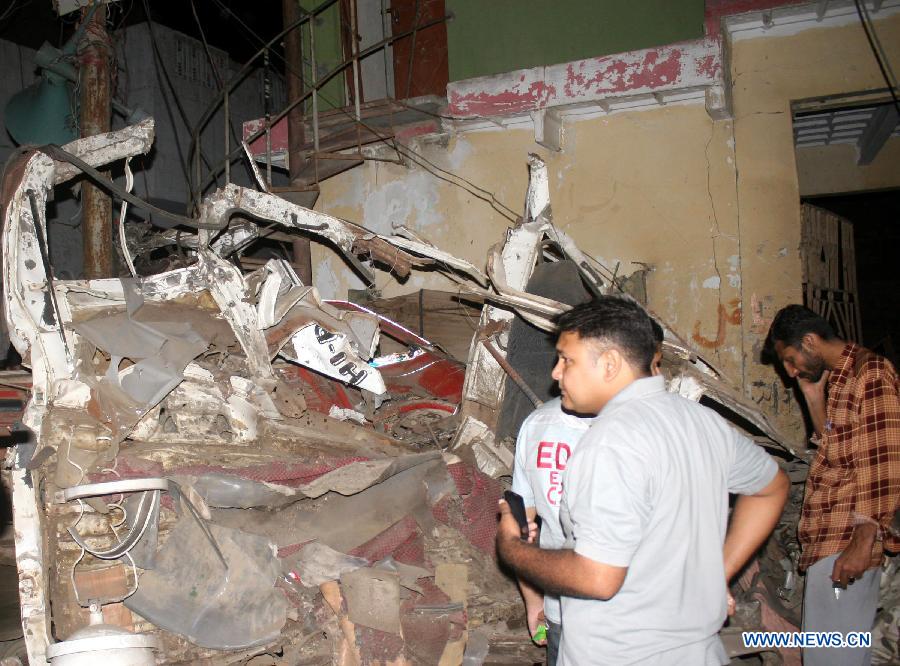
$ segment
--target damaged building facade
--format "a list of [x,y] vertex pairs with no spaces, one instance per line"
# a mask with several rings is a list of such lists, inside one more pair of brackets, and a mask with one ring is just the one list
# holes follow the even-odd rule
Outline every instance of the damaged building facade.
[[[271,186],[272,151],[288,155],[287,134],[248,118],[242,148],[255,164],[258,187],[209,186],[189,216],[151,209],[169,230],[117,219],[121,278],[58,280],[49,261],[47,208],[53,189],[151,151],[158,118],[55,148],[22,149],[10,162],[3,179],[3,309],[10,339],[33,377],[22,421],[35,438],[10,450],[21,613],[29,664],[52,663],[73,654],[116,647],[149,663],[380,664],[534,663],[544,657],[526,639],[519,591],[495,560],[496,501],[508,483],[516,426],[552,389],[545,377],[553,317],[591,294],[622,293],[639,301],[665,325],[664,370],[670,391],[713,405],[777,456],[794,483],[793,500],[765,549],[735,586],[740,613],[721,633],[733,657],[742,657],[741,628],[795,629],[802,595],[794,530],[809,456],[799,402],[758,355],[773,314],[784,303],[803,301],[799,200],[802,195],[899,187],[900,138],[886,138],[865,167],[847,143],[796,148],[795,119],[845,104],[882,103],[886,92],[852,3],[707,2],[705,35],[697,40],[449,82],[443,107],[418,102],[419,116],[385,140],[343,149],[352,168],[316,182],[315,204]],[[304,283],[295,260],[254,256],[253,244],[273,235],[311,239],[312,282]],[[866,3],[889,57],[900,61],[900,2]],[[423,302],[441,291],[464,335],[424,326]],[[896,610],[887,607],[876,628],[880,664],[898,660]],[[179,259],[160,272],[145,271],[164,247],[177,247]],[[762,663],[799,663],[799,653],[758,654]],[[887,575],[887,600],[900,597],[900,577]],[[147,209],[121,186],[111,196]],[[409,318],[390,302],[419,305]]]

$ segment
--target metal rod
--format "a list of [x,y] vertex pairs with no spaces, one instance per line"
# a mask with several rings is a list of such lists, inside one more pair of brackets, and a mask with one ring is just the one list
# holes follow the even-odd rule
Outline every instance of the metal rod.
[[194,198],[195,207],[199,208],[199,204],[202,194],[203,189],[201,156],[202,152],[202,139],[198,134],[197,141],[197,149],[195,157],[195,182],[197,183],[197,187]]
[[32,190],[28,190],[26,194],[29,200],[30,208],[38,246],[47,282],[47,290],[55,316],[62,343],[69,361],[71,364],[71,354],[65,334],[63,322],[58,304],[56,291],[54,285],[53,271],[50,263],[49,252],[45,235],[46,229],[46,222],[42,225],[38,222],[41,218],[36,199],[36,193]]
[[271,187],[272,183],[271,137],[271,84],[269,60],[269,52],[267,49],[263,55],[264,69],[264,113],[266,121],[265,125],[266,131],[266,179],[267,187]]
[[413,20],[414,24],[411,40],[410,53],[408,61],[407,79],[404,99],[409,99],[413,75],[413,69],[415,54],[416,41],[421,7],[420,0],[416,0],[415,5],[415,12]]
[[358,151],[361,152],[362,146],[361,130],[360,93],[359,63],[358,52],[357,29],[358,31],[357,0],[349,0],[350,6],[351,34],[351,56],[353,63],[353,67],[354,101],[356,125],[355,124]]
[[361,118],[360,111],[360,93],[359,66],[357,32],[358,28],[357,24],[358,20],[357,13],[357,0],[350,0],[351,39],[351,56],[353,63],[353,74],[354,94],[355,116],[358,123]]
[[228,92],[226,89],[224,102],[225,114],[225,183],[226,185],[231,182],[231,164],[228,159],[228,155],[231,151],[231,110],[228,103]]
[[521,376],[497,350],[487,339],[482,339],[481,341],[485,348],[494,359],[516,384],[534,405],[537,408],[543,405],[543,401],[538,397]]
[[229,158],[230,150],[230,131],[231,127],[230,122],[230,117],[229,94],[226,89],[224,96],[224,132],[225,148],[224,152],[225,156],[224,163],[224,175],[226,185],[230,183],[230,162]]
[[[309,21],[310,45],[311,80],[312,88],[312,116],[314,153],[319,153],[319,146],[318,105],[317,65],[315,54],[315,21]],[[319,181],[318,166],[318,159],[313,156],[316,185]]]

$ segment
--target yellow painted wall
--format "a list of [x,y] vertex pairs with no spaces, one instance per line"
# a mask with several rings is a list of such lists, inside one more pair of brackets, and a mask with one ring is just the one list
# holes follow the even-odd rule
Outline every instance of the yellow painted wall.
[[[534,143],[531,127],[462,132],[419,139],[411,145],[436,166],[469,179],[520,215],[527,182],[526,153],[538,152],[548,164],[554,221],[575,239],[582,249],[621,274],[634,271],[639,261],[654,268],[648,279],[649,305],[686,340],[714,362],[800,441],[802,428],[798,405],[771,369],[758,363],[759,350],[775,310],[801,298],[799,250],[799,187],[792,133],[791,100],[884,87],[859,25],[832,28],[816,28],[788,37],[761,37],[736,41],[731,47],[734,121],[712,121],[701,104],[671,106],[581,119],[565,118],[564,152],[552,154]],[[415,165],[403,166],[372,162],[324,183],[317,208],[388,234],[392,224],[405,224],[448,251],[483,267],[488,246],[501,241],[509,220],[483,200],[484,192],[468,192]],[[316,282],[325,296],[344,296],[347,289],[362,286],[333,253],[316,246],[313,260]],[[380,272],[377,286],[388,296],[429,288],[453,288],[450,283],[432,273],[416,274],[402,285]],[[900,16],[875,21],[893,62],[900,62]]]
[[900,187],[900,138],[894,137],[887,141],[871,164],[864,166],[857,166],[858,151],[855,145],[847,144],[801,148],[796,150],[796,158],[800,192],[801,197],[886,189]]

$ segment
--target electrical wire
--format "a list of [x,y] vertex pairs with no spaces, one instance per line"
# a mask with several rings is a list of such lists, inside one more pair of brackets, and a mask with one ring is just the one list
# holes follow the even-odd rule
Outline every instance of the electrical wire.
[[27,0],[20,5],[19,0],[13,0],[9,7],[0,15],[0,21],[2,21],[9,17],[13,13],[18,9],[22,9],[29,4],[31,0]]
[[[161,70],[168,85],[182,121],[188,131],[192,131],[193,127],[188,118],[174,85],[171,80],[167,67],[160,51],[155,31],[155,25],[150,12],[149,0],[142,0],[149,30],[154,54],[158,77]],[[188,185],[190,186],[190,178],[188,166],[183,153],[177,132],[175,132],[175,140],[182,166]],[[201,150],[200,158],[208,169],[212,172],[211,164]],[[174,121],[162,86],[160,86],[170,119]],[[218,187],[218,179],[215,183]]]
[[875,58],[882,76],[886,83],[896,110],[900,115],[900,101],[896,93],[896,86],[892,79],[892,72],[887,58],[884,53],[868,12],[861,0],[854,0],[854,4],[871,50]]
[[[191,7],[194,19],[211,69],[217,84],[217,89],[220,93],[223,90],[224,82],[214,60],[200,20],[197,12],[194,0],[191,0]],[[229,122],[229,118],[223,117],[223,123],[228,122],[228,130],[232,138],[236,144],[240,144],[241,140],[236,131],[233,125]],[[230,164],[231,159],[230,156],[226,156]],[[192,134],[193,134],[193,128],[189,128]],[[190,178],[188,180],[190,184]]]
[[213,74],[216,80],[217,88],[221,91],[223,84],[223,82],[220,74],[212,56],[202,25],[197,12],[194,0],[190,0],[191,10],[200,35],[203,46]]
[[[364,121],[356,119],[353,113],[337,104],[318,89],[316,93],[323,100],[355,122],[357,122],[378,138],[380,142],[384,143],[434,176],[449,183],[460,187],[479,199],[487,203],[505,218],[514,224],[519,216],[515,211],[497,199],[495,194],[456,174],[438,166],[410,147],[380,133]],[[222,10],[228,12],[244,30],[259,43],[266,47],[267,43],[249,26],[219,0],[213,0]],[[275,55],[281,60],[287,71],[300,76],[284,56],[275,51]],[[452,120],[472,120],[480,117],[468,118],[464,119],[451,116],[445,116],[431,112],[422,111],[426,114]],[[473,188],[474,192],[454,181],[450,178],[459,180]],[[407,108],[420,110],[402,102],[396,102]],[[443,177],[435,173],[432,169],[444,174],[449,177]],[[397,150],[398,145],[407,155]]]

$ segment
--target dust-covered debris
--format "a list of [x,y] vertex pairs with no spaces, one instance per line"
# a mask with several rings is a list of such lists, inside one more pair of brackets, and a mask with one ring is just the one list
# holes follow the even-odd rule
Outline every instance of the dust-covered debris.
[[[125,224],[123,241],[136,266],[148,266],[154,251],[177,242],[181,256],[166,270],[131,278],[79,281],[55,279],[47,258],[45,206],[55,184],[76,175],[75,161],[55,149],[23,151],[3,175],[3,309],[11,340],[32,373],[33,388],[22,419],[35,436],[34,446],[16,449],[12,475],[22,616],[31,663],[45,663],[47,647],[86,623],[75,580],[115,580],[124,591],[105,599],[105,613],[122,626],[159,637],[162,663],[248,663],[264,655],[289,661],[456,663],[464,653],[476,661],[494,653],[534,659],[517,590],[495,560],[496,504],[512,466],[515,422],[500,423],[499,414],[519,415],[510,401],[547,399],[531,387],[516,328],[551,333],[553,318],[571,305],[535,288],[545,277],[574,286],[573,299],[620,292],[640,282],[611,277],[552,222],[546,165],[533,155],[523,218],[487,253],[485,270],[450,255],[405,228],[388,237],[265,193],[229,185],[204,199],[197,220],[179,218],[177,231]],[[443,271],[458,282],[460,296],[483,304],[479,320],[447,344],[468,353],[464,364],[432,343],[424,334],[423,293],[419,293],[418,332],[357,303],[322,300],[314,285],[304,285],[288,262],[274,258],[247,272],[240,261],[260,237],[259,223],[328,243],[367,281],[373,276],[364,259],[392,269],[399,278],[420,267]],[[664,370],[671,391],[715,403],[764,443],[793,455],[791,444],[722,373],[665,327]],[[767,622],[767,607],[792,620],[798,587],[793,536],[780,527],[759,564],[759,578],[781,601],[753,606],[760,587],[750,580],[743,598],[745,622]],[[98,166],[148,150],[154,126],[146,123],[68,145],[67,150]],[[86,495],[85,485],[134,479],[115,493]],[[896,618],[891,618],[883,635],[896,646]],[[805,472],[801,461],[790,463],[798,482]],[[144,486],[154,480],[167,485],[150,492]]]

